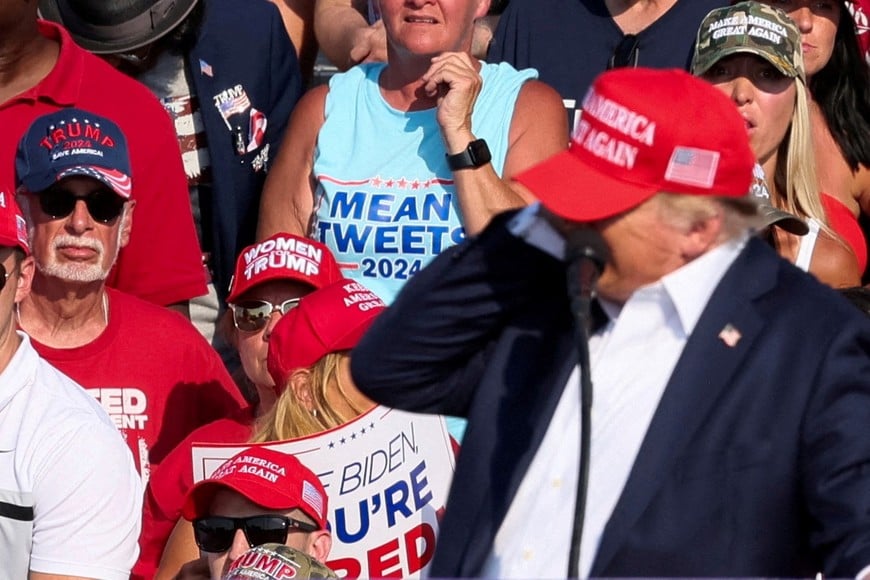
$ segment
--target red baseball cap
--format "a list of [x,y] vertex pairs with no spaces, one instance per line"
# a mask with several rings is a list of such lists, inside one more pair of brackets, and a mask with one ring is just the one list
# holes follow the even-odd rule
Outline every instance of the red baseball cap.
[[604,219],[634,208],[658,192],[711,196],[745,197],[752,180],[755,159],[750,147],[744,121],[733,103],[711,84],[684,71],[621,67],[599,75],[584,99],[582,117],[575,130],[569,149],[550,158],[514,178],[532,191],[549,210],[571,221],[586,222]]
[[17,247],[23,250],[26,255],[30,254],[26,222],[20,208],[15,200],[14,194],[5,189],[0,189],[0,246],[11,247]]
[[230,282],[228,302],[233,303],[243,294],[252,288],[267,281],[279,279],[297,281],[310,285],[315,290],[343,278],[336,261],[330,250],[323,244],[314,240],[287,233],[278,233],[268,238],[245,248],[238,257],[234,275]]
[[230,489],[240,494],[255,504],[270,510],[288,511],[294,509],[300,509],[314,521],[320,529],[327,529],[328,498],[324,488],[318,477],[298,460],[295,456],[262,446],[252,446],[227,460],[209,478],[199,482],[188,493],[182,511],[183,518],[190,520],[209,515],[212,501],[216,492],[222,489]]
[[302,298],[298,306],[283,316],[276,324],[269,339],[267,366],[279,393],[283,390],[292,371],[311,366],[327,354],[352,349],[363,335],[379,313],[387,307],[379,297],[366,287],[350,280],[344,280],[313,292]]

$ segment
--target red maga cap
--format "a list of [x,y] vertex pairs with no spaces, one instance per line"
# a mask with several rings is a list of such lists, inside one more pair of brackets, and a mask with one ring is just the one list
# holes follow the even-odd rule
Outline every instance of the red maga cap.
[[639,68],[620,68],[599,75],[584,99],[582,117],[574,132],[569,150],[558,154],[518,175],[515,179],[528,188],[552,212],[571,221],[586,222],[604,219],[634,208],[658,192],[712,196],[745,197],[751,183],[754,160],[744,123],[734,104],[712,85],[681,70],[658,70]]
[[242,295],[255,286],[271,280],[284,280],[301,282],[309,285],[315,290],[343,278],[334,256],[326,246],[314,240],[287,233],[278,233],[268,238],[245,248],[237,258],[234,276],[230,282],[228,302],[233,303]]
[[26,223],[20,208],[15,200],[14,194],[10,190],[0,189],[0,246],[11,247],[17,247],[23,250],[26,255],[30,255],[30,250]]
[[269,339],[267,366],[279,393],[286,387],[287,379],[294,370],[311,366],[328,353],[352,350],[379,313],[386,308],[385,303],[365,286],[350,280],[344,280],[309,294],[301,299],[298,306],[283,316],[276,324]]
[[197,483],[188,493],[182,511],[183,518],[190,520],[209,515],[212,501],[216,492],[222,489],[230,489],[240,494],[255,504],[270,510],[285,511],[300,509],[314,521],[320,529],[326,529],[328,500],[324,487],[317,476],[294,456],[261,446],[253,446],[239,453],[226,461],[209,478]]

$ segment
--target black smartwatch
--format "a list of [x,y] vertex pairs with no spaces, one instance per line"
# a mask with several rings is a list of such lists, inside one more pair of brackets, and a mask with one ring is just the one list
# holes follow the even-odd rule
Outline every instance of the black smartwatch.
[[491,161],[491,153],[484,139],[479,139],[471,141],[465,150],[459,153],[452,155],[447,154],[447,160],[449,168],[454,171],[470,168],[475,168],[483,166]]

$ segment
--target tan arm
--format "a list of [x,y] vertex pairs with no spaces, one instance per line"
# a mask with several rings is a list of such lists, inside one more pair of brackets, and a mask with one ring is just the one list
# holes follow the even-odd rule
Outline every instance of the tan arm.
[[292,113],[280,150],[265,182],[260,204],[257,239],[261,240],[278,232],[287,232],[302,236],[307,235],[313,210],[314,193],[316,189],[313,173],[313,156],[319,131],[324,122],[324,108],[328,85],[321,85],[310,90],[303,96]]
[[[533,199],[525,189],[512,187],[510,180],[514,175],[567,148],[568,138],[567,118],[561,99],[554,89],[537,81],[529,81],[521,89],[516,103],[509,133],[509,146],[501,179],[490,164],[477,168],[454,171],[454,177],[466,234],[473,235],[482,230],[496,214],[530,203]],[[444,94],[439,100],[438,119],[448,154],[455,154],[464,150],[470,141],[476,139],[471,126],[471,108],[480,90],[480,77],[467,55],[452,53],[433,59],[433,66],[426,76],[428,90],[440,90]]]

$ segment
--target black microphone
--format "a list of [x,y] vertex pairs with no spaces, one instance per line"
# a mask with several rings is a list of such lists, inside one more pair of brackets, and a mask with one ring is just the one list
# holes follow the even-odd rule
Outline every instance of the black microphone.
[[589,228],[577,228],[566,237],[566,249],[565,258],[568,263],[568,290],[571,301],[572,311],[579,325],[588,332],[590,328],[590,310],[591,302],[595,295],[596,284],[610,256],[609,248],[599,233]]
[[582,538],[589,473],[591,446],[591,410],[593,394],[588,341],[591,328],[591,305],[596,293],[596,285],[610,255],[609,247],[598,232],[589,228],[577,228],[566,236],[567,283],[572,313],[575,319],[575,339],[580,369],[580,394],[581,416],[580,451],[578,481],[567,577],[578,578],[580,549]]

